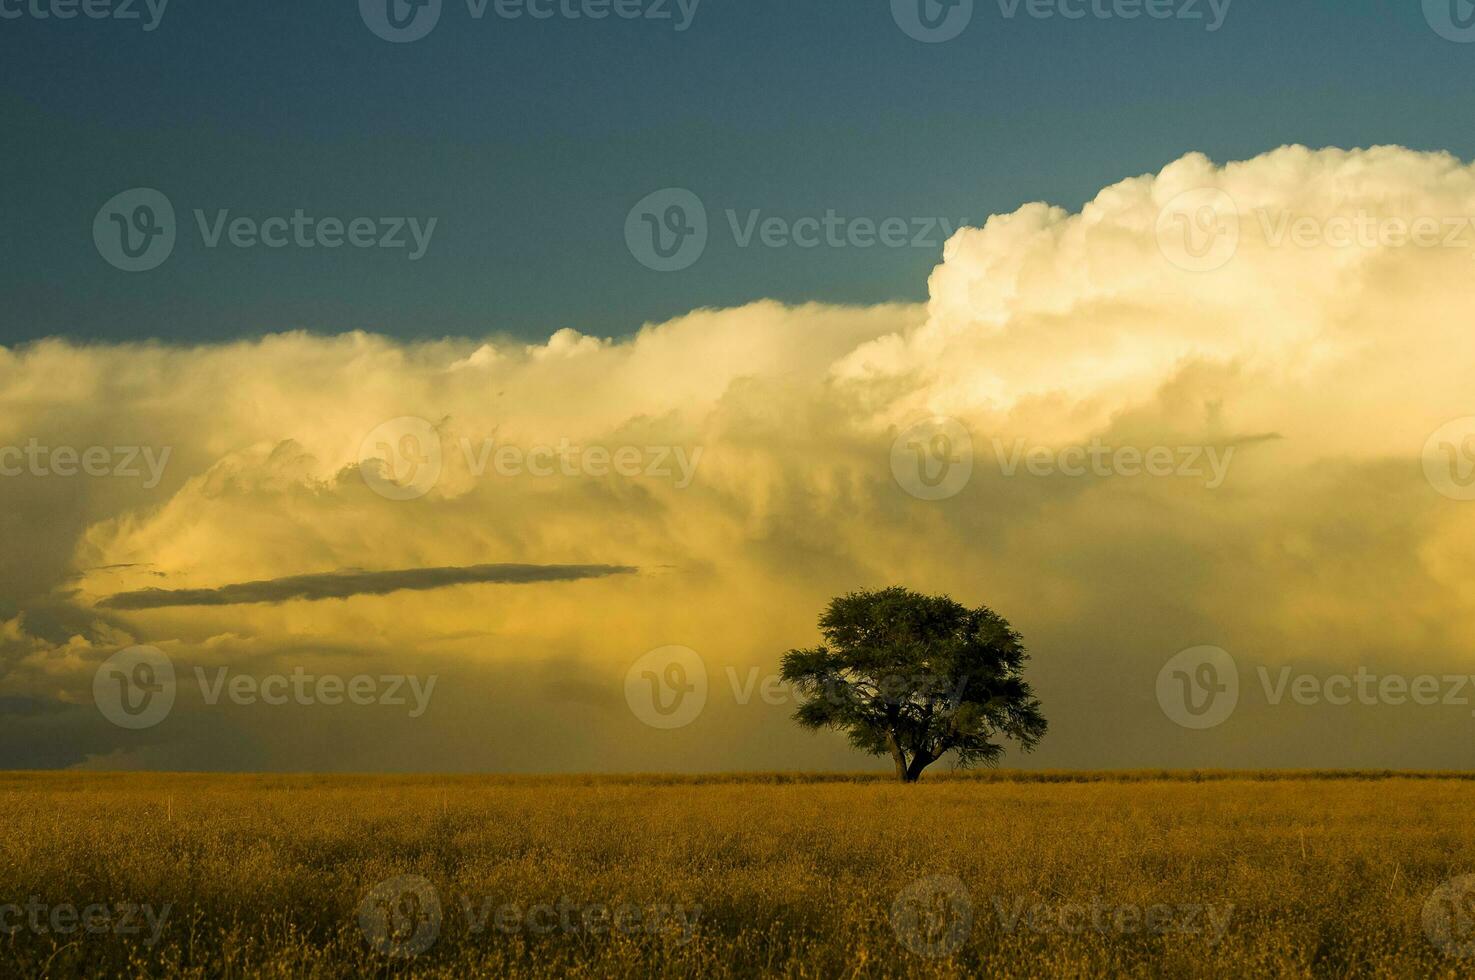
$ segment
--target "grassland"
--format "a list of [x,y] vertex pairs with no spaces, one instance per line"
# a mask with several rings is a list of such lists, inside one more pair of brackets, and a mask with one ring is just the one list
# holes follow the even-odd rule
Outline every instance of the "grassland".
[[1445,883],[1475,870],[1475,781],[1461,774],[986,774],[981,778],[930,778],[910,787],[867,777],[376,777],[54,774],[0,774],[5,830],[0,839],[0,975],[69,977],[680,976],[1463,976],[1475,965],[1461,943],[1475,940],[1470,899]]

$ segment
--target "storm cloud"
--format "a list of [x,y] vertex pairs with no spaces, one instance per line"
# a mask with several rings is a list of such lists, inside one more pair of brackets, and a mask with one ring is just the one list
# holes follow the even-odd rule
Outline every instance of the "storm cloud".
[[359,595],[383,595],[402,590],[428,590],[467,584],[522,584],[572,581],[635,573],[636,567],[615,565],[543,565],[505,563],[376,571],[349,570],[291,576],[208,588],[170,590],[151,588],[111,595],[97,604],[104,609],[137,610],[185,606],[213,606],[305,600],[339,599]]
[[[1222,166],[1197,153],[1104,188],[1078,212],[1035,202],[954,235],[929,280],[929,302],[858,307],[770,302],[700,310],[614,340],[564,330],[534,345],[492,336],[409,343],[370,334],[282,334],[222,345],[77,345],[58,339],[0,352],[0,445],[173,447],[162,481],[30,474],[0,480],[0,696],[66,704],[76,711],[32,712],[24,699],[0,702],[8,760],[56,761],[55,745],[125,768],[668,769],[864,767],[842,738],[796,732],[790,702],[770,681],[784,650],[816,643],[815,616],[845,590],[899,584],[997,608],[1025,637],[1052,734],[1027,764],[1068,767],[1470,765],[1469,706],[1271,704],[1260,681],[1283,671],[1467,674],[1475,639],[1475,397],[1471,392],[1475,168],[1441,152],[1286,148]],[[256,672],[438,673],[445,679],[429,712],[391,733],[374,713],[210,712],[187,701],[144,743],[102,726],[85,730],[98,663],[131,644],[153,644],[179,664]],[[1241,668],[1241,706],[1221,726],[1187,735],[1158,705],[1158,673],[1179,650],[1220,646]],[[687,647],[705,663],[707,706],[689,727],[656,731],[626,709],[627,673],[651,649]],[[467,582],[576,581],[578,586],[469,591],[442,587]],[[958,482],[925,482],[918,450]],[[684,481],[677,453],[702,464]],[[374,601],[299,602],[364,595]]]

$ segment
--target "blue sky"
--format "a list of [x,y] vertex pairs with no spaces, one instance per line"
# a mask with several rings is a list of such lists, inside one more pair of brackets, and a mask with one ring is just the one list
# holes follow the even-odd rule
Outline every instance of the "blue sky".
[[[331,333],[360,328],[404,338],[499,334],[540,339],[563,327],[614,337],[701,306],[732,306],[758,298],[857,303],[923,299],[941,237],[903,248],[739,247],[725,212],[761,216],[977,220],[1037,199],[1076,208],[1104,185],[1200,149],[1222,163],[1290,142],[1351,147],[1390,143],[1475,157],[1470,91],[1475,45],[1451,42],[1430,27],[1440,5],[1370,0],[1234,0],[1213,32],[1206,0],[1199,20],[1102,17],[1037,16],[981,0],[959,37],[923,44],[901,30],[888,0],[702,0],[683,31],[674,1],[668,20],[473,17],[465,0],[447,0],[433,31],[409,44],[380,40],[352,2],[271,6],[172,0],[152,31],[142,2],[140,20],[36,17],[37,0],[0,2],[0,139],[4,144],[0,252],[0,343],[11,345],[57,334],[85,340],[207,341],[294,329]],[[301,210],[312,217],[437,220],[423,257],[411,262],[407,249],[206,246],[192,212],[264,220]],[[124,273],[101,259],[89,229],[104,201],[138,186],[159,189],[177,210],[178,240],[166,262],[149,272]],[[677,272],[651,272],[625,247],[625,219],[638,200],[667,186],[692,190],[710,212],[710,242],[697,263]]]

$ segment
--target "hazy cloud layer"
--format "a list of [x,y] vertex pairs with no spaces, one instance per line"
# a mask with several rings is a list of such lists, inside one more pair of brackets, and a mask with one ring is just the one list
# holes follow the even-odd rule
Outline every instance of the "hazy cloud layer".
[[637,570],[627,566],[601,565],[575,565],[484,564],[471,566],[405,569],[375,572],[356,570],[301,575],[201,589],[146,589],[112,595],[97,603],[100,608],[127,610],[155,609],[176,606],[206,606],[344,598],[356,595],[382,595],[402,590],[426,590],[466,584],[556,582],[632,573]]
[[[1035,203],[956,234],[931,278],[928,304],[856,308],[770,303],[695,312],[615,343],[566,330],[535,347],[495,339],[406,344],[371,335],[283,335],[211,347],[81,346],[56,340],[0,352],[0,446],[171,448],[163,477],[23,475],[0,480],[0,691],[9,763],[250,767],[625,769],[857,766],[841,740],[799,733],[754,688],[786,648],[814,642],[814,617],[830,595],[895,582],[994,605],[1024,631],[1053,731],[1033,765],[1469,765],[1470,707],[1267,705],[1257,669],[1459,674],[1475,661],[1475,505],[1438,491],[1424,468],[1425,446],[1452,447],[1455,484],[1469,477],[1458,436],[1430,441],[1450,421],[1473,415],[1475,170],[1448,156],[1391,148],[1351,152],[1288,148],[1222,167],[1197,154],[1104,189],[1077,214]],[[388,723],[374,710],[215,708],[185,696],[167,723],[141,735],[108,728],[89,703],[96,664],[137,641],[159,645],[184,669],[438,671],[437,699],[421,719]],[[1203,643],[1230,650],[1242,668],[1241,708],[1215,730],[1189,733],[1166,719],[1154,696],[1158,669],[1177,651]],[[671,643],[695,648],[708,665],[709,706],[696,723],[673,732],[649,729],[624,709],[624,670],[645,651]],[[947,500],[920,500],[893,476],[893,445],[910,424],[940,414],[972,433],[972,478]],[[386,586],[426,571],[498,563],[592,566],[612,558],[645,571],[502,591]],[[375,455],[389,455],[422,483],[411,500],[374,492]],[[1238,213],[1233,253],[1216,265],[1215,217],[1193,202],[1227,200]],[[382,580],[301,575],[304,568],[410,568]],[[1435,222],[1438,242],[1409,240],[1418,221]]]

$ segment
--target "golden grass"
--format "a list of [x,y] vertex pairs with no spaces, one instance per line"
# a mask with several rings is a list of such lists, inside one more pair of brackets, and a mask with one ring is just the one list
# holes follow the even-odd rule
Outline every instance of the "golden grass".
[[[0,904],[22,907],[0,921],[20,929],[0,937],[0,975],[99,976],[668,976],[773,974],[793,976],[1463,976],[1475,965],[1432,941],[1420,916],[1441,883],[1475,870],[1475,783],[1464,773],[1200,773],[945,773],[906,787],[868,776],[503,777],[0,774],[6,828],[0,846]],[[119,902],[170,910],[153,945],[148,932],[52,932],[47,917],[55,908],[107,904],[116,924]],[[428,937],[426,906],[370,903],[368,938],[359,911],[376,884],[406,876],[425,878],[441,908],[435,940],[419,955],[397,959],[418,926]],[[1438,899],[1453,917],[1434,939],[1475,940],[1468,914]],[[384,912],[397,909],[404,927],[373,947]],[[24,918],[36,907],[44,933]]]

